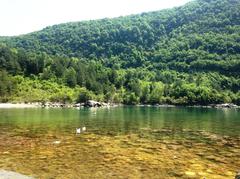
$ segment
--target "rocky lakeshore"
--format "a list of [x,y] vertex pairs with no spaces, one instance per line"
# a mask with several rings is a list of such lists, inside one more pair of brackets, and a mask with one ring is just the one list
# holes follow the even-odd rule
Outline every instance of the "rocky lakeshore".
[[40,106],[44,108],[80,108],[85,107],[90,108],[94,108],[107,107],[111,107],[118,106],[117,104],[113,104],[109,103],[100,102],[92,100],[89,100],[84,103],[67,104],[61,103],[51,103],[49,102],[45,103],[41,103]]
[[[69,103],[49,102],[44,102],[24,103],[0,103],[0,109],[3,108],[5,109],[10,108],[85,108],[83,107],[90,108],[94,108],[111,107],[115,107],[124,105],[125,104],[120,104],[110,103],[100,102],[92,100],[89,100],[84,103]],[[191,107],[210,108],[214,108],[225,109],[229,108],[238,109],[240,108],[240,106],[230,103],[225,103],[223,104],[218,104],[200,105],[196,105],[182,106],[185,107]],[[148,104],[140,104],[135,106],[154,107],[180,107],[176,105],[164,104],[158,104],[154,105]]]
[[26,103],[0,103],[0,109],[3,108],[3,109],[14,108],[81,108],[85,107],[90,108],[110,107],[114,107],[119,106],[119,104],[115,104],[109,103],[100,102],[92,100],[89,100],[84,103],[74,103],[76,104],[70,103],[64,103],[52,102],[48,102],[40,103],[42,102]]

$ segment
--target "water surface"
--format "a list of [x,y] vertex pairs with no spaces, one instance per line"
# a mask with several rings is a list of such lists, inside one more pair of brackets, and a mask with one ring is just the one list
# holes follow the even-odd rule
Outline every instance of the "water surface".
[[[235,109],[182,108],[135,107],[116,107],[118,108],[89,109],[0,109],[0,169],[15,171],[38,178],[205,178],[233,178],[236,171],[240,169],[240,111]],[[76,128],[85,126],[88,130],[76,136]]]

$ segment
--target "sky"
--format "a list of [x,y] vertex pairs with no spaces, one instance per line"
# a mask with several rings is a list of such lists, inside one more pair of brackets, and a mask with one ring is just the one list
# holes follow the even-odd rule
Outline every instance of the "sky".
[[133,14],[158,10],[180,6],[190,1],[191,0],[0,0],[0,36],[8,36],[24,34],[35,31],[40,30],[44,27],[61,23],[76,21],[99,19],[108,17],[108,18],[128,15]]

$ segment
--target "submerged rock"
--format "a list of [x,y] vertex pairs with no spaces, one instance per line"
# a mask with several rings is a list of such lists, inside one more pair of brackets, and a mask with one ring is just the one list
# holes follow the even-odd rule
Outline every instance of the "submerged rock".
[[53,144],[60,144],[62,142],[60,141],[54,141]]
[[15,172],[3,170],[0,170],[0,179],[33,179],[33,177],[31,177],[17,173]]
[[196,176],[196,173],[191,171],[186,171],[185,174],[190,177],[192,177]]

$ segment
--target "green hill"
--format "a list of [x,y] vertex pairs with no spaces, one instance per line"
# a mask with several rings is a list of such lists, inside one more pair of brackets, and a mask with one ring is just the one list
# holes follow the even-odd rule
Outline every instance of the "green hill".
[[[97,96],[99,100],[121,102],[129,104],[144,103],[202,104],[229,102],[239,103],[240,75],[240,0],[197,0],[177,8],[111,19],[69,23],[51,26],[40,31],[20,36],[0,39],[3,44],[0,48],[0,69],[6,70],[11,77],[21,75],[32,80],[46,80],[62,85],[66,85],[72,88],[83,87]],[[8,94],[4,96],[13,96]]]

